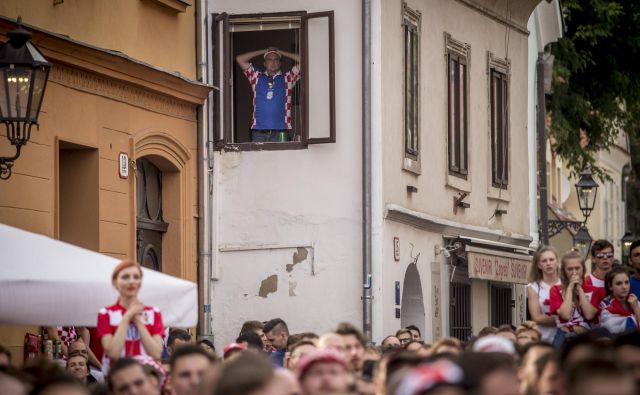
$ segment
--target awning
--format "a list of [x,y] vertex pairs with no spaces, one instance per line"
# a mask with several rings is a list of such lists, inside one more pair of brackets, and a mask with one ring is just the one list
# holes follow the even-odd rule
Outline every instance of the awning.
[[527,284],[530,267],[532,263],[531,249],[509,244],[474,238],[464,237],[461,236],[454,240],[464,241],[464,251],[466,255],[466,260],[468,273],[468,277],[477,279],[514,284]]
[[[111,284],[112,271],[119,261],[113,258],[41,235],[0,224],[0,324],[51,326],[62,325],[95,326],[98,310],[102,307],[113,304],[117,299],[117,293]],[[143,268],[143,280],[140,296],[141,302],[161,309],[165,326],[191,327],[196,325],[198,316],[197,287],[195,283]]]

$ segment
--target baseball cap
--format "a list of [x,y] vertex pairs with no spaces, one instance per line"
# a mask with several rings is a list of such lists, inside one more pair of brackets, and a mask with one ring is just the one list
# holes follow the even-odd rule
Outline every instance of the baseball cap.
[[299,380],[301,380],[312,366],[317,363],[326,363],[326,362],[339,364],[346,370],[348,370],[348,364],[342,354],[332,349],[323,349],[314,351],[304,356],[300,361],[297,368],[297,375]]
[[282,56],[280,53],[279,49],[276,47],[268,47],[267,51],[266,51],[263,56],[266,60],[266,56],[271,53],[273,53],[277,54],[279,58],[282,58]]
[[489,335],[479,338],[474,344],[472,350],[475,352],[497,352],[511,354],[516,354],[515,346],[513,342],[503,337],[495,335]]
[[226,345],[223,350],[223,358],[227,358],[229,353],[230,354],[234,351],[238,351],[247,349],[245,344],[236,343],[234,342]]

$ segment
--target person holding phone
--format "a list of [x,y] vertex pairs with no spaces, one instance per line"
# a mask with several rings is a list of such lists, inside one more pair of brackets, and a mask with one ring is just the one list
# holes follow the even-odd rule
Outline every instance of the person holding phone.
[[112,275],[112,285],[120,294],[115,304],[101,309],[98,315],[97,326],[98,337],[101,341],[105,354],[103,362],[103,372],[108,372],[109,362],[124,357],[131,357],[141,355],[147,355],[158,360],[162,357],[162,337],[164,330],[161,312],[156,308],[144,305],[137,297],[141,287],[143,273],[141,267],[134,261],[122,261],[115,268]]

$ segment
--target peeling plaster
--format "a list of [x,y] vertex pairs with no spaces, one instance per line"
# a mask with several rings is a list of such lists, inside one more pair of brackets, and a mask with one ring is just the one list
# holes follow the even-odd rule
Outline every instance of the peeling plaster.
[[295,291],[295,290],[297,286],[297,282],[289,281],[289,296],[296,296]]
[[258,295],[259,297],[267,298],[269,294],[277,292],[278,282],[278,275],[272,275],[263,280],[262,280]]
[[286,267],[286,271],[290,273],[293,271],[294,266],[303,261],[307,259],[308,255],[308,251],[307,249],[302,247],[298,247],[296,252],[293,253],[293,255],[292,259],[293,263],[291,264],[287,264]]

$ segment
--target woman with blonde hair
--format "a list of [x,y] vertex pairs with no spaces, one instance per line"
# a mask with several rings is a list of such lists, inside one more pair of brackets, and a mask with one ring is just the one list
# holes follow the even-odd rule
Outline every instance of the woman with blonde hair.
[[150,306],[146,306],[137,298],[141,287],[143,273],[141,267],[134,261],[122,261],[114,269],[112,276],[112,285],[120,294],[115,304],[101,309],[98,315],[97,332],[105,353],[103,365],[103,371],[108,372],[109,360],[116,360],[122,357],[132,357],[142,355],[148,355],[157,360],[161,358],[163,346],[162,339],[164,328],[160,311]]
[[440,339],[433,343],[431,350],[432,355],[442,354],[445,353],[457,355],[461,354],[463,350],[463,346],[460,340],[456,338],[450,337],[445,337]]
[[558,253],[556,249],[550,246],[543,246],[535,252],[529,275],[529,284],[526,285],[528,302],[527,300],[529,313],[532,321],[536,323],[541,336],[541,340],[550,343],[553,341],[557,330],[555,319],[550,313],[550,302],[549,300],[551,287],[560,284],[558,269],[559,265]]
[[585,264],[581,254],[575,250],[570,250],[562,256],[560,273],[561,285],[554,285],[550,292],[550,308],[551,314],[557,314],[556,321],[560,330],[554,341],[554,345],[559,346],[564,343],[564,338],[587,332],[591,329],[589,322],[597,317],[598,309],[591,302],[602,299],[597,296],[598,289],[584,283],[583,281],[586,270]]
[[538,325],[533,321],[525,321],[515,330],[516,339],[516,343],[522,346],[531,343],[535,343],[540,341],[541,335]]

